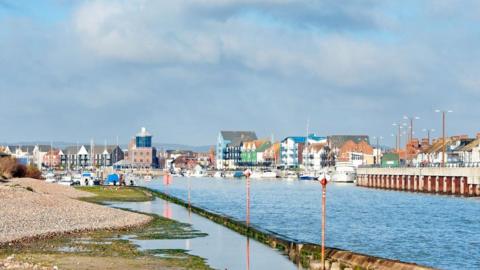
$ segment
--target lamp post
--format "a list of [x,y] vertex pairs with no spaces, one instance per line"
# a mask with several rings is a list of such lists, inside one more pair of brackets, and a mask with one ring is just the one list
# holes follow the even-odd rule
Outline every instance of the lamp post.
[[328,182],[324,175],[324,177],[320,182],[322,186],[322,231],[321,250],[321,257],[322,269],[325,270],[325,238],[326,218],[326,187]]
[[396,122],[391,125],[394,126],[398,127],[397,145],[397,151],[400,151],[401,147],[401,130],[408,124],[399,122],[398,123]]
[[429,143],[430,145],[430,140],[431,136],[430,138],[431,133],[435,132],[435,129],[424,129],[421,131],[427,132],[428,145]]
[[398,147],[398,140],[397,135],[392,133],[391,135],[393,139],[394,137],[395,139],[395,148],[397,151]]
[[413,125],[414,121],[414,120],[418,120],[421,118],[417,116],[405,116],[403,117],[406,121],[407,119],[410,123],[410,127],[409,125],[410,131],[410,135],[409,140],[412,140],[413,139],[414,129]]
[[451,110],[440,110],[438,109],[434,111],[437,113],[441,113],[442,115],[442,155],[442,167],[446,166],[445,165],[446,147],[445,137],[446,121],[446,114],[449,113],[454,112]]
[[396,151],[398,152],[400,148],[400,140],[401,124],[399,123],[393,123],[392,126],[398,127],[398,130],[396,138]]
[[[431,133],[435,132],[435,129],[423,129],[424,132],[427,132],[427,138],[429,147],[430,145],[430,138]],[[428,153],[427,158],[427,162],[430,163],[430,156]],[[423,149],[423,146],[422,147]]]
[[379,164],[379,141],[384,139],[383,138],[382,136],[374,136],[373,139],[376,140],[376,162],[374,163]]

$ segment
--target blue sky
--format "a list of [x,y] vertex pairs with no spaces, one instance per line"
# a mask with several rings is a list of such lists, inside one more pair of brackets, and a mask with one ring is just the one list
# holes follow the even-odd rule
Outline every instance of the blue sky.
[[346,1],[320,0],[192,0],[164,1],[146,0],[76,1],[56,0],[34,1],[0,0],[0,83],[2,126],[0,141],[50,140],[63,141],[115,140],[117,135],[124,143],[142,126],[149,128],[157,141],[198,145],[213,144],[219,130],[255,130],[260,137],[299,135],[306,133],[306,121],[310,118],[310,130],[322,135],[337,134],[363,134],[386,137],[384,144],[392,144],[393,122],[400,121],[405,114],[420,116],[415,127],[418,136],[423,128],[440,129],[440,116],[433,111],[437,108],[454,110],[448,117],[448,134],[474,134],[480,130],[477,119],[480,114],[479,44],[480,1],[395,1],[373,0]]

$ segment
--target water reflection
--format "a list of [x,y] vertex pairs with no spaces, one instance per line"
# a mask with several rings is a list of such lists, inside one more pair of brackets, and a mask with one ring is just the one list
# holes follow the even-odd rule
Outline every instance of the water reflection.
[[[250,180],[249,175],[247,175],[246,184],[246,222],[247,226],[250,226]],[[247,235],[246,242],[246,269],[249,270],[250,270],[250,240],[248,236]]]
[[[285,257],[277,251],[252,239],[248,239],[241,235],[194,213],[189,214],[187,209],[181,206],[169,202],[170,215],[180,222],[192,224],[194,229],[207,234],[207,236],[185,240],[186,239],[177,239],[131,240],[142,249],[146,250],[161,249],[186,249],[189,253],[206,259],[208,264],[215,269],[243,270],[246,269],[272,269],[285,270],[296,269],[296,266]],[[116,207],[127,208],[138,211],[152,213],[159,213],[163,211],[167,205],[165,201],[160,199],[149,202],[125,203],[112,204]],[[250,258],[255,253],[255,260]],[[191,191],[195,191],[194,187]],[[242,244],[246,242],[246,246]]]
[[249,270],[250,270],[250,240],[248,236],[246,239],[246,267],[247,265],[246,269]]
[[163,210],[162,214],[164,218],[172,219],[173,218],[172,215],[172,211],[170,203],[168,201],[164,201],[163,206]]

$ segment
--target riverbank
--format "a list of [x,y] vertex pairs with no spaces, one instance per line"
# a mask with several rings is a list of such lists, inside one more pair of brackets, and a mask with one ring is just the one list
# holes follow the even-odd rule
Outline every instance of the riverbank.
[[144,225],[151,221],[151,217],[80,201],[74,198],[91,197],[91,194],[59,185],[51,184],[31,179],[16,179],[0,185],[0,216],[1,224],[0,245],[16,242],[22,242],[34,239],[41,239],[61,234],[103,229],[122,229]]
[[[152,194],[139,190],[128,189],[112,190],[108,187],[96,187],[88,192],[32,179],[17,179],[0,184],[0,226],[1,230],[0,239],[0,269],[10,269],[16,265],[21,269],[51,269],[55,266],[62,269],[209,269],[202,258],[192,256],[181,250],[141,250],[129,239],[179,239],[199,237],[205,235],[195,230],[189,225],[156,216],[111,208],[89,202],[105,203],[105,201],[129,201],[129,197],[134,201],[147,201],[152,199]],[[95,198],[95,193],[102,195]]]

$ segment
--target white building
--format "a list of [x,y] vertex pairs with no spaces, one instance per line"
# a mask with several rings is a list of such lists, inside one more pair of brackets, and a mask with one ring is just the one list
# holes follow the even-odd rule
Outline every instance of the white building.
[[314,134],[310,134],[308,137],[294,136],[288,137],[284,139],[281,143],[280,148],[280,155],[281,165],[285,168],[298,168],[303,165],[303,152],[306,145],[324,144],[327,142],[325,137],[319,137]]
[[303,166],[305,170],[310,171],[321,171],[325,167],[331,166],[330,162],[330,155],[331,151],[326,143],[317,143],[309,145],[304,149],[303,154]]

